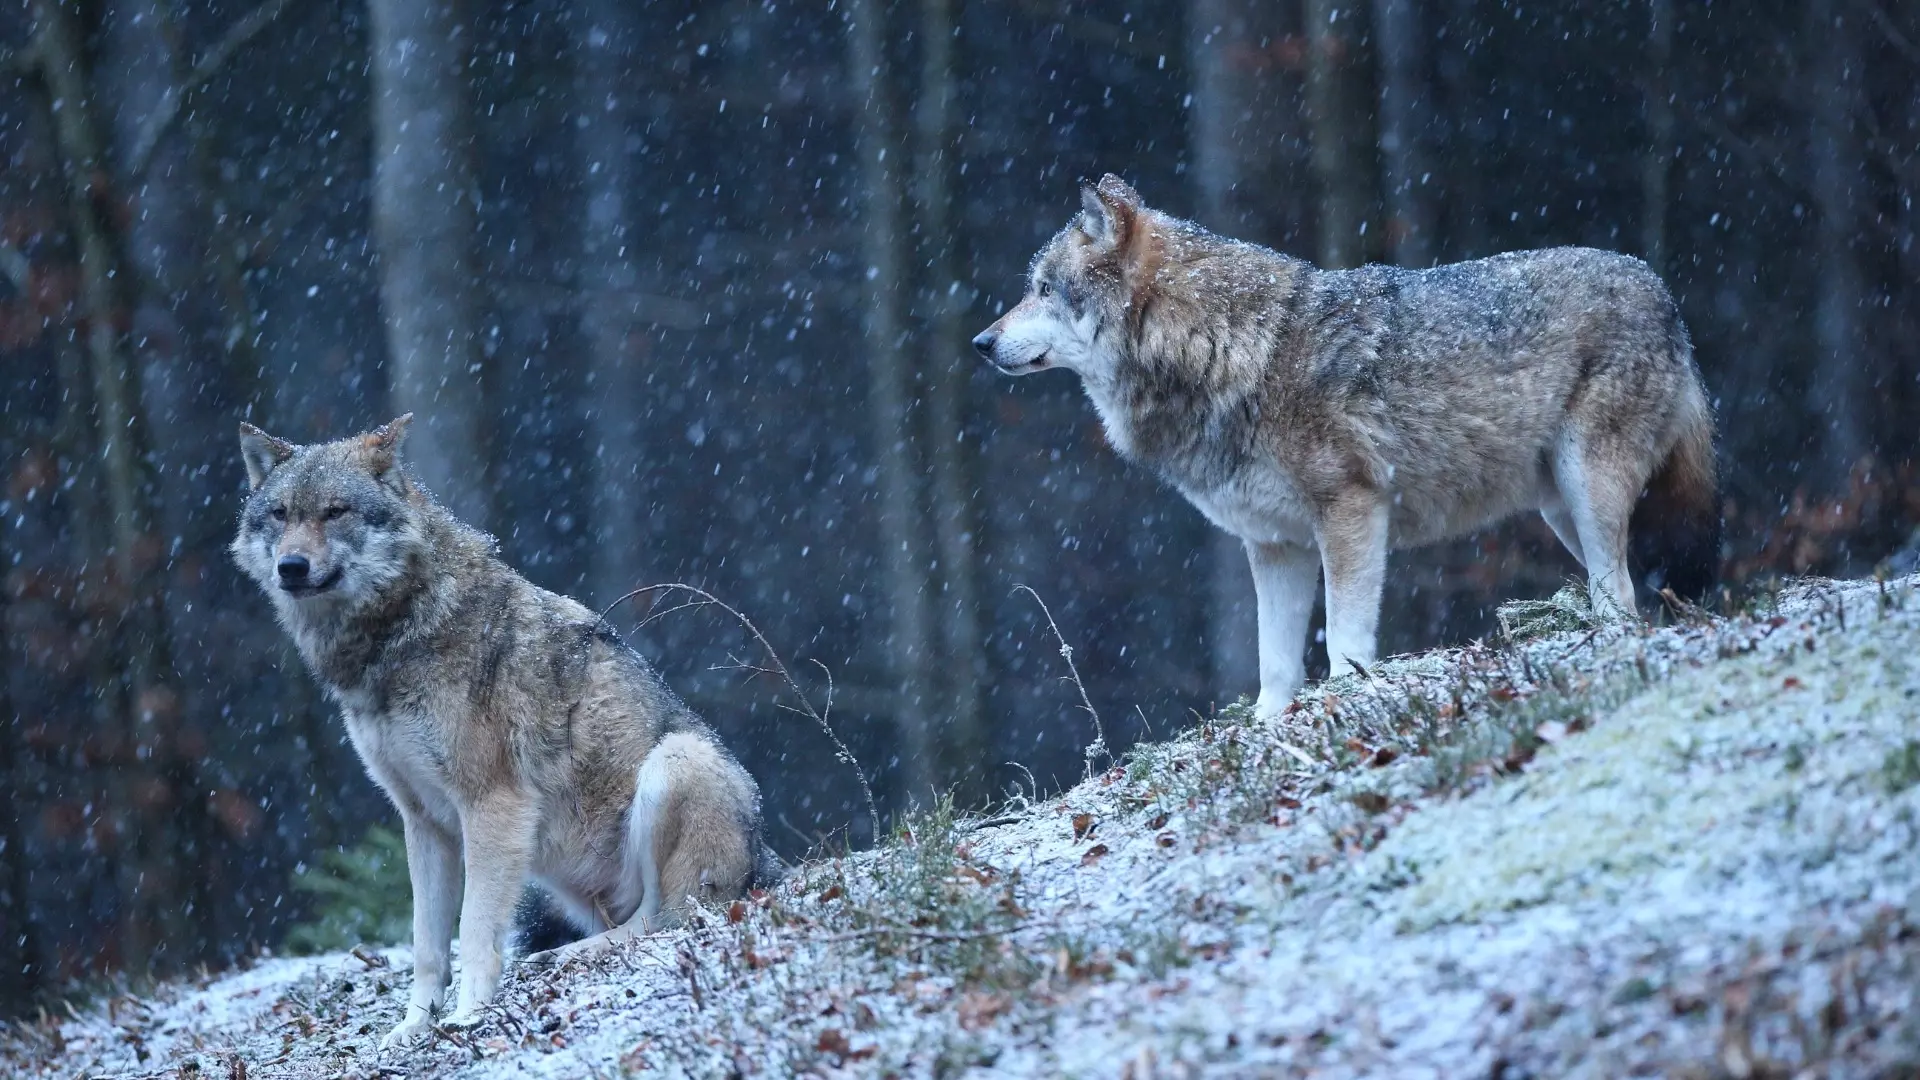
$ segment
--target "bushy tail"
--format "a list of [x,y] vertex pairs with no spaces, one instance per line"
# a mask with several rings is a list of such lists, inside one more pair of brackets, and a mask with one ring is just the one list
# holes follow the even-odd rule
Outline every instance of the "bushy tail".
[[774,850],[761,840],[749,884],[749,888],[770,890],[778,886],[788,874],[789,868]]
[[1696,603],[1705,602],[1718,581],[1721,552],[1721,522],[1711,419],[1703,401],[1698,403],[1682,437],[1653,475],[1633,514],[1630,532],[1633,558],[1640,564],[1640,578],[1653,590],[1670,589],[1680,598]]

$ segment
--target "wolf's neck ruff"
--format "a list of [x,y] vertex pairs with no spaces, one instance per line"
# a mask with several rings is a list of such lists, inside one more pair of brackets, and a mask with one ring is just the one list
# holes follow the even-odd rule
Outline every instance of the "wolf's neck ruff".
[[1266,249],[1219,238],[1190,223],[1145,210],[1138,228],[1148,229],[1155,258],[1146,277],[1135,285],[1133,325],[1111,336],[1115,353],[1109,378],[1082,378],[1117,450],[1183,490],[1208,490],[1230,482],[1257,451],[1256,432],[1293,374],[1304,321],[1299,306],[1313,267]]

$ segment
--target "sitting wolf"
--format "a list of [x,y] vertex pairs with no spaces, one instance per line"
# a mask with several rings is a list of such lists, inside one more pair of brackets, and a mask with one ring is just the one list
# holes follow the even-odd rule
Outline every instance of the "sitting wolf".
[[242,569],[266,591],[305,660],[343,712],[348,733],[371,775],[401,812],[413,897],[414,977],[408,1012],[381,1045],[407,1044],[425,1033],[450,981],[450,946],[458,910],[463,973],[452,1025],[472,1024],[498,987],[505,933],[529,872],[542,883],[573,922],[598,936],[530,959],[551,963],[678,921],[690,903],[733,899],[779,867],[763,843],[759,789],[741,765],[605,622],[579,603],[532,585],[495,558],[492,539],[462,524],[432,499],[398,460],[410,413],[369,434],[319,445],[297,446],[243,423],[239,441],[251,486],[232,551]]
[[1245,541],[1256,588],[1261,686],[1257,712],[1271,717],[1287,704],[1302,681],[1305,641],[1318,575],[1325,570],[1328,649],[1335,673],[1373,661],[1387,551],[1475,530],[1522,510],[1537,509],[1586,572],[1596,607],[1635,611],[1627,557],[1636,501],[1651,511],[1633,521],[1657,581],[1694,597],[1710,589],[1720,558],[1712,420],[1686,332],[1669,292],[1647,265],[1624,255],[1577,247],[1519,252],[1421,271],[1375,266],[1333,273],[1146,208],[1133,190],[1112,174],[1082,190],[1082,213],[1035,256],[1025,297],[973,341],[1001,372],[1019,375],[1056,367],[1077,371],[1118,453],[1155,469],[1213,522]]

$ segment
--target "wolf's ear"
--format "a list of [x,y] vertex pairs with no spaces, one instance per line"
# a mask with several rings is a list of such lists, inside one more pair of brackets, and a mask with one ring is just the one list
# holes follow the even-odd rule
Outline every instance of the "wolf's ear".
[[399,457],[400,446],[413,417],[413,413],[407,413],[362,436],[361,441],[367,467],[377,477],[383,477],[392,471]]
[[1081,183],[1082,211],[1080,228],[1089,239],[1104,246],[1123,247],[1131,238],[1142,204],[1139,195],[1116,175],[1108,172],[1097,184]]
[[264,483],[271,470],[291,457],[297,448],[293,443],[273,436],[244,421],[239,424],[240,445],[244,463],[248,473],[250,488],[257,489]]

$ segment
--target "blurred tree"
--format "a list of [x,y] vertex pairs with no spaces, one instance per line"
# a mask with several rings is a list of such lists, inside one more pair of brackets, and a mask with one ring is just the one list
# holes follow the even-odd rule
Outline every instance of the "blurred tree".
[[[1193,88],[1193,104],[1188,113],[1199,223],[1223,234],[1255,240],[1265,239],[1244,202],[1269,194],[1261,190],[1242,191],[1248,173],[1257,174],[1246,158],[1270,149],[1274,141],[1261,138],[1279,119],[1257,105],[1258,49],[1272,27],[1256,23],[1256,15],[1277,6],[1240,0],[1194,0],[1188,19],[1188,58]],[[1190,530],[1207,566],[1206,629],[1211,688],[1216,702],[1229,703],[1258,686],[1257,630],[1251,577],[1244,548],[1239,539],[1200,520]]]
[[[21,747],[23,722],[11,692],[14,634],[12,595],[15,584],[10,575],[0,573],[0,783],[11,795],[0,810],[0,977],[0,1016],[25,1004],[36,993],[42,972],[34,957],[35,936],[30,898],[30,862],[25,850],[27,800],[18,796],[29,788]],[[6,514],[0,512],[0,551],[14,550]],[[0,442],[0,452],[16,450],[9,439]]]
[[1667,225],[1670,183],[1675,149],[1675,110],[1669,70],[1673,61],[1674,17],[1671,0],[1649,0],[1647,45],[1641,81],[1644,95],[1647,144],[1642,156],[1640,254],[1657,271],[1665,274],[1667,259]]
[[968,430],[970,381],[978,362],[967,345],[960,319],[965,306],[954,260],[953,210],[955,30],[951,0],[919,0],[920,80],[913,118],[914,140],[913,190],[915,235],[919,243],[923,303],[921,351],[926,372],[926,417],[931,513],[938,567],[939,602],[935,606],[944,663],[940,666],[947,717],[939,739],[938,776],[955,789],[963,805],[987,795],[981,687],[989,677],[983,646],[975,549],[978,521],[975,444]]
[[1432,170],[1427,144],[1431,114],[1426,42],[1428,38],[1417,0],[1372,0],[1373,25],[1376,32],[1379,79],[1379,146],[1388,215],[1385,240],[1395,264],[1422,269],[1436,260],[1436,231],[1430,185]]
[[197,904],[197,874],[184,874],[181,860],[206,850],[194,746],[182,743],[181,697],[174,685],[160,570],[166,545],[156,526],[148,468],[150,448],[127,332],[129,275],[112,212],[111,171],[88,80],[91,68],[77,11],[58,0],[35,0],[31,8],[33,42],[68,191],[69,222],[78,248],[87,379],[68,393],[91,401],[90,455],[97,452],[106,518],[95,537],[104,542],[108,573],[98,580],[100,615],[111,614],[109,648],[95,653],[107,666],[92,689],[110,725],[103,734],[111,771],[107,787],[113,811],[114,860],[120,876],[118,961],[127,971],[144,972],[163,960],[177,966],[197,959],[206,939],[194,922],[209,912]]
[[1818,268],[1813,327],[1816,347],[1810,374],[1810,403],[1818,424],[1818,435],[1811,448],[1814,482],[1833,489],[1844,485],[1853,466],[1868,452],[1873,419],[1868,388],[1877,383],[1871,357],[1862,349],[1861,313],[1868,294],[1856,245],[1866,201],[1861,190],[1867,182],[1861,143],[1863,67],[1856,15],[1834,0],[1809,0],[1805,10],[1811,67],[1803,74],[1803,93],[1810,136],[1807,142],[1815,217],[1814,255]]
[[860,164],[862,260],[864,286],[863,347],[867,357],[868,415],[879,485],[877,521],[890,613],[885,641],[898,697],[893,711],[901,766],[898,789],[912,800],[930,797],[943,778],[937,771],[942,710],[932,679],[929,558],[921,534],[920,470],[911,416],[912,372],[905,346],[905,328],[901,302],[904,236],[901,227],[902,186],[897,97],[883,20],[884,7],[876,0],[850,0],[847,6],[851,100],[856,111],[856,151]]
[[589,582],[597,605],[605,605],[638,585],[640,551],[634,540],[647,534],[643,479],[647,463],[644,415],[648,344],[641,305],[641,281],[636,265],[649,239],[638,230],[635,206],[646,192],[634,149],[640,119],[637,107],[644,85],[634,65],[644,41],[639,7],[623,0],[584,0],[569,13],[573,58],[574,146],[580,190],[575,291],[589,370],[586,410],[593,443],[591,525],[595,538]]
[[476,252],[478,187],[474,174],[470,79],[474,31],[465,0],[370,0],[374,133],[373,235],[380,257],[382,307],[386,322],[391,413],[417,412],[417,425],[406,454],[430,490],[462,519],[485,529],[492,516],[488,461],[489,438],[482,416],[482,289]]
[[1444,106],[1439,111],[1444,118],[1444,151],[1438,155],[1440,195],[1449,231],[1440,257],[1452,261],[1492,254],[1487,220],[1488,206],[1483,176],[1485,132],[1483,89],[1473,61],[1479,45],[1479,0],[1444,0],[1433,45],[1436,86]]
[[1365,111],[1360,105],[1366,96],[1358,92],[1359,52],[1364,37],[1358,22],[1359,8],[1334,0],[1305,0],[1304,13],[1307,48],[1307,109],[1311,124],[1312,159],[1319,187],[1317,262],[1328,270],[1358,266],[1368,257],[1365,232],[1372,190]]

